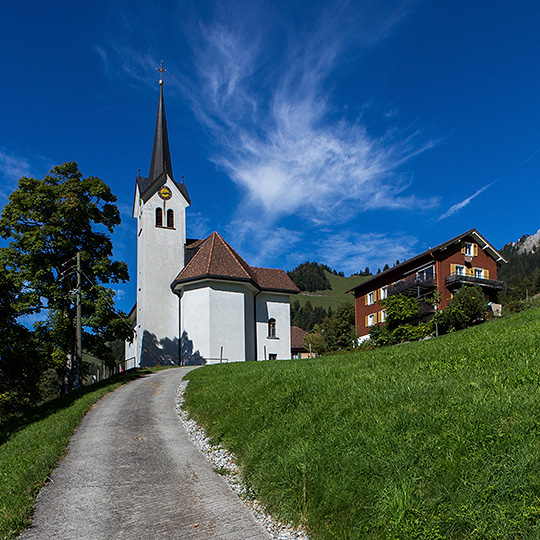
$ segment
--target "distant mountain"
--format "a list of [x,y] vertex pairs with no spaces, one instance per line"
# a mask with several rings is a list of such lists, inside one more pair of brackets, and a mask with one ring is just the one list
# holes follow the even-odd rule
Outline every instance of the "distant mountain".
[[513,244],[517,249],[519,254],[520,253],[534,252],[540,248],[540,229],[536,234],[532,235],[525,235],[519,240]]

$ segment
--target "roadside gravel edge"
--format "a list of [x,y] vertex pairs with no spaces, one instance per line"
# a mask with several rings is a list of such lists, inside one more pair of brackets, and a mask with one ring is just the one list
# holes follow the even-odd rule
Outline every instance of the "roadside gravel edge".
[[310,540],[305,532],[288,524],[279,523],[268,514],[263,507],[246,488],[243,484],[233,455],[220,445],[212,445],[207,437],[203,428],[196,423],[182,407],[184,403],[184,393],[189,381],[181,381],[176,391],[175,404],[178,416],[182,425],[196,446],[213,466],[215,471],[223,476],[232,490],[236,493],[245,505],[251,510],[255,517],[266,529],[275,540]]

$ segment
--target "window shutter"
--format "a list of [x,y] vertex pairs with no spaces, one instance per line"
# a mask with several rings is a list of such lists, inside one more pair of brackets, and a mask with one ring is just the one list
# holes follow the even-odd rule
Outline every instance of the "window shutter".
[[374,301],[376,301],[380,300],[380,289],[376,289],[374,293]]
[[365,316],[365,327],[368,328],[369,324],[369,316]]
[[455,275],[456,273],[456,264],[452,263],[450,265],[450,271],[451,275]]
[[487,269],[485,269],[483,270],[484,276],[485,279],[489,279],[489,270]]
[[[368,292],[365,296],[365,304],[367,307],[368,303],[368,297],[369,293]],[[366,325],[367,327],[367,322]]]
[[474,256],[478,256],[478,246],[475,242],[473,245],[473,254]]

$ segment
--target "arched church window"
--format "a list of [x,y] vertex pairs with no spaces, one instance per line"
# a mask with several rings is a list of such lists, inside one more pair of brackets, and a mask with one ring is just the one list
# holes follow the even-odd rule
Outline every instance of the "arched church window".
[[271,338],[275,338],[276,336],[276,321],[274,318],[270,318],[268,322],[268,337]]
[[170,228],[174,228],[174,212],[172,209],[168,209],[170,210],[167,210],[167,227]]
[[160,207],[156,208],[155,217],[155,226],[158,227],[163,227],[163,212],[162,208],[158,208]]

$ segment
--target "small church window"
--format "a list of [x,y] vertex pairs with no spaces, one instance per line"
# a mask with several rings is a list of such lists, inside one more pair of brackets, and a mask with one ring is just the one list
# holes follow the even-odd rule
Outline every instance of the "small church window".
[[167,227],[170,228],[174,228],[174,212],[172,209],[168,209],[170,210],[167,210]]
[[163,227],[163,211],[160,207],[156,208],[155,217],[155,226],[158,227]]
[[276,336],[276,321],[274,318],[270,318],[268,322],[268,337],[271,338],[275,338]]

